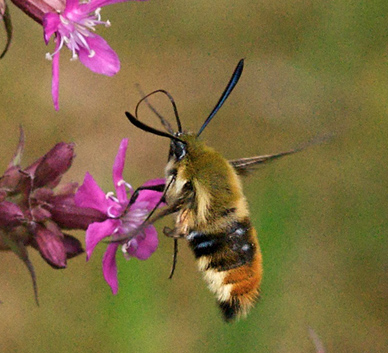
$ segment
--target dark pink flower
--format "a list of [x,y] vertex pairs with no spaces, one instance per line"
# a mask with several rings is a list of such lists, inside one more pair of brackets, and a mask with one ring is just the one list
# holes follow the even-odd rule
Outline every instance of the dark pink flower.
[[54,53],[45,55],[48,59],[53,60],[53,65],[52,94],[55,110],[59,109],[58,97],[59,81],[59,52],[64,45],[72,51],[72,60],[79,58],[82,64],[94,72],[109,76],[115,75],[120,70],[120,61],[117,55],[103,38],[94,33],[96,25],[101,25],[110,26],[110,22],[101,20],[100,12],[102,7],[113,4],[131,0],[92,0],[80,3],[79,0],[67,0],[65,10],[55,13],[46,13],[43,20],[44,32],[44,39],[47,45],[50,38],[55,33],[55,40],[56,44]]
[[[116,195],[112,192],[105,194],[95,181],[91,175],[87,173],[83,183],[78,190],[75,197],[75,202],[77,206],[91,208],[106,214],[107,220],[90,224],[86,232],[86,247],[87,259],[89,259],[97,244],[102,240],[108,237],[112,237],[112,240],[121,239],[132,231],[137,229],[143,222],[148,214],[157,204],[160,200],[161,196],[160,192],[145,190],[140,191],[139,195],[135,202],[129,207],[128,206],[132,190],[131,186],[125,182],[122,176],[128,142],[128,139],[123,139],[120,145],[113,167],[113,179]],[[112,289],[113,294],[116,294],[118,290],[117,267],[116,262],[116,252],[120,246],[126,258],[136,257],[141,260],[148,259],[157,248],[158,244],[157,232],[152,225],[147,227],[144,231],[130,239],[116,242],[111,242],[107,247],[103,260],[103,274],[106,281]],[[156,185],[164,183],[164,179],[155,179],[143,185]]]
[[75,191],[78,187],[78,183],[59,184],[63,175],[70,168],[74,155],[74,145],[62,142],[55,145],[52,149],[29,166],[24,169],[19,165],[24,147],[24,135],[21,129],[20,141],[16,152],[4,174],[0,178],[0,251],[12,251],[21,258],[28,268],[32,277],[36,298],[37,296],[34,268],[28,257],[27,247],[31,246],[38,250],[44,260],[54,268],[66,268],[67,260],[83,252],[81,243],[75,238],[65,233],[63,229],[86,229],[90,223],[106,220],[105,214],[93,209],[86,210],[75,205],[74,200]]

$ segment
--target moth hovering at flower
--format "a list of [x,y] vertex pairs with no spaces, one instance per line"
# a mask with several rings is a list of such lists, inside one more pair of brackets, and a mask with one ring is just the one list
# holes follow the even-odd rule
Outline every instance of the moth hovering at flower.
[[[245,316],[258,297],[262,274],[262,258],[256,232],[250,220],[247,202],[242,189],[240,176],[245,174],[257,165],[297,152],[300,148],[276,154],[251,157],[228,161],[219,153],[198,139],[202,132],[221,107],[236,85],[241,75],[244,62],[240,60],[226,88],[218,102],[197,133],[185,132],[182,128],[175,103],[170,94],[163,90],[154,91],[141,99],[136,107],[135,116],[126,111],[126,116],[133,125],[147,132],[166,137],[171,140],[168,162],[165,171],[166,180],[164,184],[151,187],[155,190],[164,191],[162,199],[168,206],[157,213],[151,212],[144,224],[144,227],[169,214],[176,213],[175,229],[164,229],[164,233],[175,240],[174,262],[170,278],[174,270],[177,251],[177,239],[185,238],[193,251],[200,271],[202,271],[210,289],[215,294],[225,320],[230,321],[241,316]],[[169,123],[150,105],[168,132],[158,130],[139,121],[137,112],[141,102],[146,101],[149,96],[159,92],[168,96],[173,106],[179,131],[174,131]],[[136,191],[132,197],[136,198]],[[139,227],[136,232],[142,231]]]

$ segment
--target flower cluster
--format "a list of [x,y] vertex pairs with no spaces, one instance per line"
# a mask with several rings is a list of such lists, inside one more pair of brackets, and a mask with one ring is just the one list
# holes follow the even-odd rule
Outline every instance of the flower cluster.
[[[120,145],[113,167],[113,179],[116,195],[112,192],[105,193],[98,185],[91,175],[87,173],[83,183],[78,190],[75,196],[75,201],[77,206],[89,208],[103,213],[107,218],[103,221],[90,224],[86,232],[86,250],[88,260],[99,241],[111,236],[112,243],[110,242],[103,258],[103,274],[106,281],[112,289],[113,294],[117,294],[118,288],[116,253],[120,246],[126,259],[133,257],[143,260],[148,259],[157,248],[158,244],[157,232],[152,225],[148,226],[138,234],[136,230],[142,224],[149,212],[160,203],[161,192],[150,190],[141,190],[135,202],[129,204],[133,189],[123,178],[123,171],[128,143],[128,139],[123,139]],[[153,179],[142,186],[164,185],[164,179]],[[132,237],[126,238],[132,233]]]
[[74,145],[63,142],[56,144],[51,150],[24,169],[20,166],[20,162],[24,147],[24,135],[21,129],[19,144],[15,154],[0,180],[0,251],[12,251],[18,255],[27,266],[32,277],[36,298],[37,293],[34,269],[28,257],[27,245],[37,249],[44,260],[55,269],[66,268],[67,260],[83,252],[81,244],[77,239],[64,231],[68,229],[86,229],[90,223],[105,220],[105,215],[97,210],[81,208],[75,205],[74,197],[78,184],[74,183],[60,184],[61,178],[71,166],[74,155]]
[[[133,197],[133,188],[123,180],[123,171],[128,140],[122,140],[113,167],[113,177],[115,192],[104,193],[90,174],[86,173],[84,181],[79,190],[77,183],[59,184],[63,175],[70,167],[74,156],[74,145],[61,142],[56,145],[42,157],[25,169],[19,165],[24,146],[24,138],[22,130],[17,151],[0,180],[0,251],[12,251],[22,259],[28,268],[32,277],[36,298],[37,294],[34,269],[28,257],[27,246],[37,249],[46,262],[55,268],[65,268],[68,259],[83,252],[81,242],[64,231],[68,229],[86,229],[86,251],[88,260],[97,245],[102,239],[110,238],[103,260],[103,275],[115,295],[118,289],[116,254],[120,247],[126,259],[133,257],[143,260],[148,259],[158,246],[157,232],[152,225],[146,226],[144,222],[150,212],[161,204],[161,191],[143,189]],[[79,59],[81,63],[95,73],[112,76],[120,70],[120,60],[115,52],[104,39],[95,33],[96,26],[101,25],[109,27],[111,22],[102,20],[100,15],[101,7],[130,0],[11,0],[14,4],[36,21],[43,26],[46,46],[53,37],[56,46],[52,53],[45,56],[52,61],[52,96],[55,109],[59,110],[59,55],[62,48],[67,47],[71,52],[71,60]],[[8,41],[1,57],[5,54],[12,36],[12,27],[8,10],[4,1],[0,0],[0,16],[6,28]],[[158,190],[163,189],[164,179],[156,179],[148,182],[142,186],[159,186]]]

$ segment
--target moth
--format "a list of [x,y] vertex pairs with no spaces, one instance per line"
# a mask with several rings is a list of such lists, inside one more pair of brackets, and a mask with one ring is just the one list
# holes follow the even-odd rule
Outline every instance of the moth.
[[[256,166],[299,151],[303,147],[280,153],[238,159],[229,161],[214,149],[208,146],[200,139],[200,135],[224,103],[238,82],[243,70],[244,61],[240,60],[219,100],[197,133],[183,131],[175,102],[170,94],[164,90],[157,90],[145,96],[139,101],[134,115],[126,111],[126,116],[133,125],[147,132],[171,139],[167,165],[165,169],[165,184],[148,187],[140,187],[133,195],[130,203],[134,202],[140,190],[149,189],[163,191],[162,201],[166,203],[165,209],[151,213],[144,223],[144,227],[169,214],[175,214],[175,227],[171,229],[165,228],[164,233],[174,239],[175,248],[172,274],[175,267],[177,248],[177,239],[186,239],[195,256],[199,269],[203,274],[209,288],[216,296],[218,304],[225,320],[230,321],[246,315],[259,296],[263,270],[261,253],[256,231],[251,222],[247,201],[242,189],[241,176],[253,170]],[[159,130],[145,124],[138,119],[138,108],[141,102],[146,101],[149,96],[156,93],[162,93],[168,96],[173,106],[178,129],[174,131],[169,123],[151,105],[147,103],[160,119],[166,131]]]

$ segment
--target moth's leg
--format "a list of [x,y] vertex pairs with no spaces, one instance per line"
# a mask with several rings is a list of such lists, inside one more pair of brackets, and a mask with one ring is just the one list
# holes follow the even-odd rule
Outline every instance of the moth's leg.
[[177,229],[179,228],[176,227],[172,229],[168,227],[164,227],[163,230],[163,234],[170,238],[177,239],[184,238],[185,236],[185,234],[184,234]]
[[171,238],[174,240],[174,244],[173,261],[169,277],[167,278],[171,279],[172,278],[176,268],[178,251],[178,240],[187,236],[182,230],[177,227],[176,227],[172,229],[168,227],[164,227],[163,232],[166,236]]
[[172,229],[168,227],[164,227],[163,231],[164,235],[173,239],[174,241],[173,261],[172,266],[170,272],[169,279],[173,279],[172,278],[174,274],[177,262],[178,248],[178,239],[185,237],[185,236],[186,235],[181,232],[180,233],[177,227],[176,227]]
[[172,266],[170,272],[169,279],[172,279],[173,276],[175,271],[177,261],[178,249],[178,239],[176,238],[174,238],[174,246],[173,261]]

